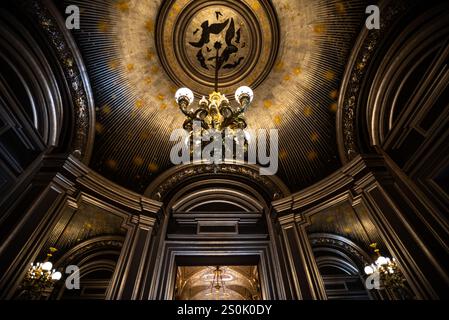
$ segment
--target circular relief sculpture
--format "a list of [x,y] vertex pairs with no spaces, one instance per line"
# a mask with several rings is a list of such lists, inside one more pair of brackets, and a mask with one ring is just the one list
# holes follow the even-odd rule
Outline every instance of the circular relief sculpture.
[[156,37],[158,55],[165,70],[174,83],[179,87],[188,86],[198,95],[204,95],[214,89],[215,77],[215,68],[219,68],[219,90],[232,99],[233,94],[237,88],[243,85],[248,85],[254,89],[265,79],[271,70],[276,58],[279,45],[279,28],[275,12],[269,0],[249,0],[245,1],[217,0],[167,0],[163,4],[158,15]]

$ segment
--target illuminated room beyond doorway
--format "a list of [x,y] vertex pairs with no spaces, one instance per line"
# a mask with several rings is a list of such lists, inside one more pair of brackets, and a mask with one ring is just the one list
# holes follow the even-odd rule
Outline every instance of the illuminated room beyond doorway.
[[261,293],[258,266],[178,266],[176,275],[175,296],[175,300],[261,300]]

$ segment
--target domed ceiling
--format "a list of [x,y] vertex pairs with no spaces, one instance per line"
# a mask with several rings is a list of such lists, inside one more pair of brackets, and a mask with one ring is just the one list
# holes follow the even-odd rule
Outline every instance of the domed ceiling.
[[254,90],[255,96],[252,106],[246,113],[249,129],[279,129],[279,176],[294,192],[325,177],[340,166],[337,149],[335,122],[339,84],[354,40],[364,23],[366,2],[358,0],[341,1],[307,0],[108,0],[91,1],[70,0],[65,5],[77,4],[81,10],[81,30],[75,30],[74,34],[86,64],[94,93],[97,111],[96,137],[91,167],[110,179],[134,191],[143,192],[155,177],[172,166],[170,159],[170,151],[174,143],[169,142],[171,131],[182,127],[184,119],[174,100],[174,94],[179,87],[189,87],[198,96],[207,95],[213,90],[214,76],[214,43],[220,40],[224,45],[219,54],[227,61],[220,71],[220,91],[231,98],[235,89],[241,85],[248,85]]

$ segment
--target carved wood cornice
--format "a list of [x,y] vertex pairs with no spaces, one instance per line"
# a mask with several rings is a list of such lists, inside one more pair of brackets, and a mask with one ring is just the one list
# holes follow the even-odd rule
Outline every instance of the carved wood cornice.
[[239,178],[248,179],[261,187],[270,194],[271,199],[279,199],[291,193],[281,180],[275,176],[263,176],[259,174],[259,167],[251,165],[244,164],[226,163],[218,165],[199,163],[201,164],[192,164],[180,166],[170,169],[160,176],[149,186],[144,194],[148,197],[160,201],[172,190],[180,184],[198,176],[206,176],[210,178],[230,177],[234,176]]
[[280,215],[286,214],[290,212],[296,212],[301,209],[302,210],[308,206],[321,201],[328,200],[337,195],[354,187],[360,181],[365,181],[366,178],[385,171],[385,163],[383,157],[376,155],[358,155],[350,162],[330,176],[311,186],[292,195],[272,202],[273,209]]
[[100,198],[110,203],[113,203],[127,212],[135,214],[139,214],[143,213],[159,217],[163,203],[145,197],[139,194],[135,193],[115,184],[92,170],[85,165],[79,160],[74,157],[76,156],[70,155],[64,164],[62,173],[67,179],[76,183],[76,187],[81,191]]

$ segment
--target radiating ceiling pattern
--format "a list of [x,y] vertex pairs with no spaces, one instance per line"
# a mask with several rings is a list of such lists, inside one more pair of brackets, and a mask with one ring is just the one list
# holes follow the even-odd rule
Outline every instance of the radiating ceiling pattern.
[[[335,129],[335,115],[339,84],[353,42],[364,21],[366,2],[358,0],[341,1],[295,0],[219,0],[215,1],[107,0],[92,1],[70,0],[66,4],[77,4],[81,10],[81,29],[74,33],[86,64],[94,92],[97,110],[96,139],[91,166],[110,179],[132,190],[142,192],[157,175],[172,166],[169,155],[173,143],[168,142],[172,130],[182,127],[184,119],[172,97],[180,85],[190,87],[200,94],[208,95],[207,69],[201,66],[201,59],[191,54],[201,51],[206,59],[211,48],[201,42],[203,23],[225,25],[224,30],[230,29],[232,19],[234,26],[233,44],[239,49],[229,57],[229,64],[239,64],[223,73],[224,80],[229,79],[229,86],[223,85],[220,90],[230,93],[238,84],[247,83],[254,86],[255,100],[246,114],[248,124],[251,129],[279,129],[279,177],[294,191],[313,183],[331,173],[340,165],[337,153]],[[163,49],[161,25],[168,39],[179,39],[172,43],[173,48]],[[168,1],[171,6],[163,15],[159,13],[164,3],[166,8]],[[214,39],[227,36],[211,31],[210,36]],[[276,16],[270,16],[271,9]]]

